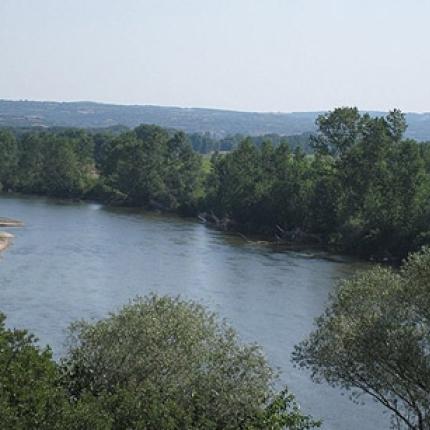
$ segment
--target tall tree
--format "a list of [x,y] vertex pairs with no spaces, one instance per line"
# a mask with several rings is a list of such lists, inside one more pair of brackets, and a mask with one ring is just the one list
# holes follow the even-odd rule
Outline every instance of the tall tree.
[[324,314],[316,320],[316,328],[307,339],[297,346],[293,356],[294,361],[300,366],[310,370],[313,380],[317,382],[324,380],[334,386],[339,386],[351,392],[355,398],[366,392],[391,412],[395,429],[428,430],[430,426],[430,298],[429,290],[430,270],[430,250],[426,249],[421,252],[411,256],[399,272],[393,269],[379,267],[341,283]]

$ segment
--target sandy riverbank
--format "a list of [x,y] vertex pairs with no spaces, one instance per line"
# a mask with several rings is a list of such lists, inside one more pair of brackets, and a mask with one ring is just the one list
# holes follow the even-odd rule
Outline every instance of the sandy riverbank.
[[0,252],[4,251],[7,247],[8,248],[11,243],[14,236],[12,234],[5,232],[0,232]]
[[[14,236],[14,235],[8,232],[0,232],[0,252],[1,252],[8,248],[10,245]],[[0,227],[20,227],[24,225],[21,221],[8,218],[0,218]]]

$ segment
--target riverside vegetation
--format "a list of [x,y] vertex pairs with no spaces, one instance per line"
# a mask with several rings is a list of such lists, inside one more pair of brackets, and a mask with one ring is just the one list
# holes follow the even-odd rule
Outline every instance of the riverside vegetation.
[[293,152],[284,140],[276,144],[266,141],[256,145],[249,139],[244,139],[235,150],[226,154],[215,153],[209,160],[193,151],[185,134],[145,125],[115,135],[107,133],[90,133],[80,129],[60,129],[49,131],[32,131],[15,134],[5,129],[0,132],[0,183],[3,190],[70,198],[95,199],[109,203],[176,211],[188,215],[207,214],[221,225],[246,232],[263,233],[272,237],[315,244],[368,258],[400,260],[410,252],[430,243],[430,145],[402,138],[407,126],[403,114],[395,109],[385,117],[374,118],[360,114],[356,108],[339,108],[319,117],[317,121],[318,131],[312,138],[314,153],[306,155],[298,146]]

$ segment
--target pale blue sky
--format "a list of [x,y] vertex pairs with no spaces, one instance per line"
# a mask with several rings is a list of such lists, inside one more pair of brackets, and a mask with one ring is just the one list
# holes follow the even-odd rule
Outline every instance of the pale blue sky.
[[330,109],[340,105],[356,105],[363,109],[386,109],[396,107],[406,111],[430,111],[430,0],[0,0],[0,98],[44,100],[89,100],[133,104],[150,104],[223,108],[252,111],[302,111]]

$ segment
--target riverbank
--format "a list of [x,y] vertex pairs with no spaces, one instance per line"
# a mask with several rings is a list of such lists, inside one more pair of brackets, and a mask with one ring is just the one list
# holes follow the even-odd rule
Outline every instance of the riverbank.
[[0,252],[2,252],[7,249],[10,245],[14,237],[15,236],[11,234],[6,232],[0,232]]
[[[170,210],[153,202],[146,206],[131,206],[95,197],[72,198],[47,196],[40,194],[29,194],[16,192],[0,193],[0,197],[13,198],[38,198],[67,203],[97,203],[107,207],[149,211],[154,213],[175,215],[185,219],[192,219],[198,221],[211,228],[237,235],[250,242],[263,242],[275,248],[296,251],[308,250],[325,252],[367,261],[393,265],[399,265],[403,259],[384,254],[380,255],[367,255],[359,254],[345,248],[337,243],[329,242],[318,235],[303,231],[298,228],[287,230],[278,225],[273,227],[250,224],[241,224],[228,217],[219,218],[212,212],[198,212],[197,207],[192,211]],[[19,227],[24,224],[19,221],[0,217],[0,227]]]
[[297,227],[290,229],[284,228],[278,225],[273,226],[269,226],[250,224],[242,224],[229,217],[224,217],[220,218],[212,212],[202,212],[197,215],[198,220],[209,227],[228,233],[236,234],[240,236],[245,240],[255,242],[265,242],[275,248],[296,251],[310,250],[320,252],[324,252],[362,260],[374,263],[379,263],[394,266],[400,265],[404,258],[391,255],[387,252],[378,254],[366,253],[366,254],[355,252],[352,247],[347,247],[343,244],[314,233],[303,230]]
[[0,218],[0,227],[22,227],[23,225],[24,224],[20,221],[12,219],[6,218]]

